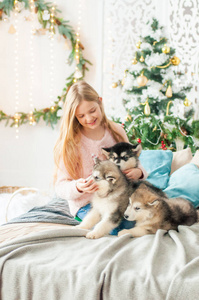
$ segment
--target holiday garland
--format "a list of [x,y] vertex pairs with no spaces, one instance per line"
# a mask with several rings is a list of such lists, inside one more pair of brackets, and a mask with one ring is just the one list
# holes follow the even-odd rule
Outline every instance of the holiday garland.
[[[54,4],[50,2],[46,2],[42,0],[5,0],[0,3],[0,21],[4,20],[8,16],[10,16],[10,12],[13,11],[20,13],[24,8],[34,12],[37,16],[38,20],[41,25],[40,31],[47,32],[53,36],[57,32],[65,38],[66,40],[71,42],[71,46],[72,50],[68,58],[68,64],[71,65],[75,59],[76,65],[75,70],[70,76],[66,78],[66,84],[63,90],[62,95],[57,97],[57,100],[54,101],[54,104],[49,107],[44,108],[37,110],[36,108],[31,112],[27,113],[23,112],[17,112],[13,115],[8,115],[2,110],[0,110],[0,121],[4,121],[7,123],[4,125],[10,125],[10,127],[16,126],[17,127],[27,123],[33,125],[37,123],[42,119],[46,122],[47,126],[49,123],[52,127],[57,123],[60,118],[58,111],[62,109],[63,103],[64,102],[68,91],[71,85],[78,80],[85,78],[85,73],[88,69],[86,64],[91,64],[88,60],[83,57],[83,53],[84,47],[80,41],[79,34],[74,32],[73,28],[68,24],[69,22],[57,16],[57,14],[61,12]],[[39,29],[34,33],[36,34]]]

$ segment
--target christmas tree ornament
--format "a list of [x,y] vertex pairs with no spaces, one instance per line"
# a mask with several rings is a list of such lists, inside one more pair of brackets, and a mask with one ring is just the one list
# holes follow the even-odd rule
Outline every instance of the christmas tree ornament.
[[169,108],[170,104],[174,103],[172,102],[174,101],[169,101],[167,105],[166,114],[168,117],[169,113]]
[[169,47],[165,44],[162,49],[162,52],[166,54],[170,53],[170,47]]
[[44,10],[42,15],[42,19],[45,21],[48,21],[50,18],[50,14],[48,10]]
[[176,66],[179,65],[180,61],[180,60],[177,56],[173,56],[170,60],[172,64]]
[[11,25],[8,31],[8,33],[13,34],[17,33],[16,32],[16,30],[14,26],[12,25]]
[[186,107],[189,107],[191,105],[191,101],[187,98],[185,98],[184,102],[183,102]]
[[143,56],[143,54],[140,58],[140,62],[144,62],[145,60]]
[[126,122],[131,121],[132,121],[132,119],[131,115],[128,114],[125,119],[125,121],[128,121]]
[[144,110],[144,114],[147,116],[149,116],[151,112],[150,109],[150,105],[149,107],[148,99],[145,103]]
[[153,132],[157,130],[157,126],[155,126],[152,131],[153,131]]
[[143,75],[143,72],[141,75],[137,77],[137,82],[140,88],[141,87],[146,85],[148,81],[147,77]]
[[112,83],[111,87],[114,88],[118,87],[118,83],[114,82],[116,83]]
[[124,77],[121,82],[122,87],[125,83],[125,77]]
[[137,140],[138,143],[141,143],[141,139],[139,137]]
[[122,78],[121,85],[123,86],[124,85],[126,76],[127,76],[128,70],[125,70],[123,80]]
[[140,49],[141,43],[140,39],[136,44],[136,46],[139,50]]
[[172,96],[172,89],[170,85],[167,87],[167,89],[165,95],[169,98],[173,97]]
[[135,56],[132,61],[132,64],[135,64],[133,65],[137,64],[138,61],[137,60]]

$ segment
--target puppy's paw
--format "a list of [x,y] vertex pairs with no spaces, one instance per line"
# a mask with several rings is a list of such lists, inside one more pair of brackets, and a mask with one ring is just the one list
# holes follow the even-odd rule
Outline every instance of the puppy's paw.
[[103,236],[103,235],[100,234],[100,233],[93,230],[94,231],[91,231],[86,234],[86,238],[91,239],[97,239]]
[[118,232],[118,237],[122,236],[123,235],[128,234],[131,232],[129,230],[125,229]]

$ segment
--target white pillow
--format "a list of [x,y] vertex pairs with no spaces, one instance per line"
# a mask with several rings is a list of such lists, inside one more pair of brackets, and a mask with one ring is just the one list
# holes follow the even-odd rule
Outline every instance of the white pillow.
[[198,168],[199,166],[199,150],[197,150],[194,156],[191,161],[191,163],[195,164]]
[[175,171],[186,164],[191,162],[192,158],[193,158],[192,153],[190,148],[188,148],[175,152],[173,152],[173,158],[171,166],[171,170],[170,175]]

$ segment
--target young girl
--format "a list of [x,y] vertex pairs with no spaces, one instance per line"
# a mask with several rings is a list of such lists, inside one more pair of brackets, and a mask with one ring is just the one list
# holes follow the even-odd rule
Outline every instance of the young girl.
[[[68,200],[70,211],[72,215],[82,219],[90,208],[90,202],[93,193],[97,190],[97,186],[93,179],[88,177],[92,174],[93,162],[92,156],[94,155],[104,160],[105,158],[101,151],[101,147],[110,147],[119,142],[128,142],[127,136],[123,128],[118,124],[107,119],[104,110],[102,100],[97,93],[89,84],[84,81],[80,81],[72,85],[67,95],[63,110],[63,114],[61,122],[60,134],[54,149],[54,157],[57,168],[56,173],[55,191],[58,197]],[[125,172],[126,176],[131,179],[146,179],[146,172],[140,164],[138,168],[130,169]]]

